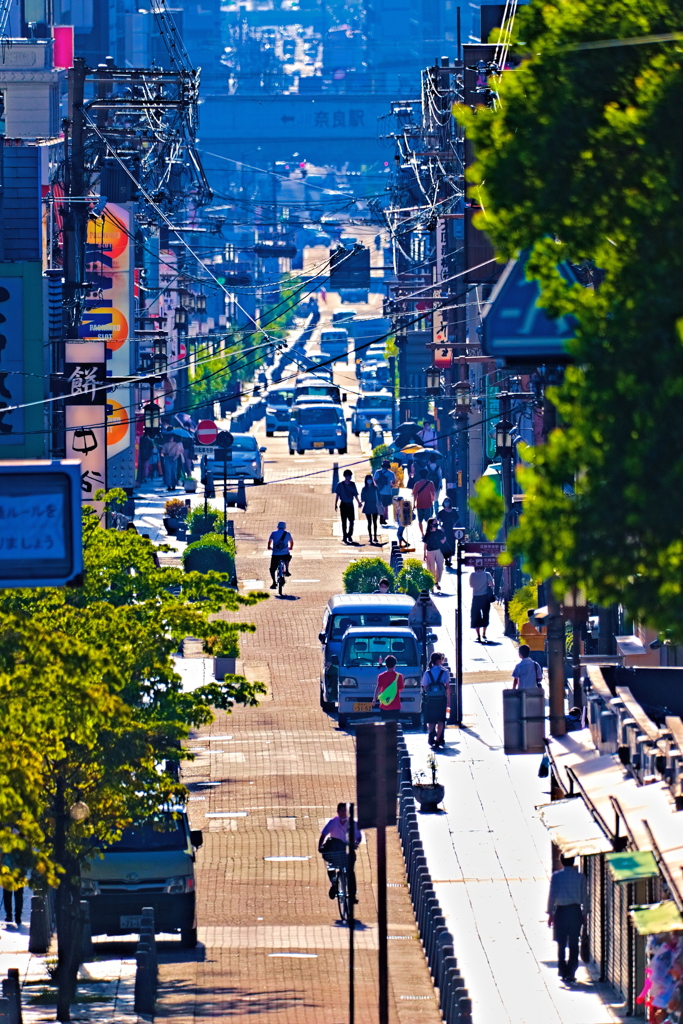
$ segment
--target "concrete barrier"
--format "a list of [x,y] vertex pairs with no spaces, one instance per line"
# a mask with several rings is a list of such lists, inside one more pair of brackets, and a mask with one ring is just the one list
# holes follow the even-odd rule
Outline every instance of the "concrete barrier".
[[403,737],[399,729],[398,750],[398,782],[399,794],[398,831],[403,850],[409,889],[419,933],[431,975],[438,990],[442,1017],[446,1024],[472,1024],[472,1005],[455,956],[453,939],[449,931],[433,886],[420,836],[414,798],[412,794],[410,759]]

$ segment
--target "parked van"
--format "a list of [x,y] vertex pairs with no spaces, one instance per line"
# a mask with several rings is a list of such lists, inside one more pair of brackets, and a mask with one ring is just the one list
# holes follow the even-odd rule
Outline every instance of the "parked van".
[[373,698],[379,673],[385,670],[386,656],[393,655],[396,659],[396,670],[404,676],[404,689],[401,694],[401,715],[409,718],[412,725],[418,728],[421,724],[422,693],[421,688],[422,667],[418,641],[411,627],[373,627],[349,628],[344,635],[339,663],[338,720],[340,727],[345,728],[353,718],[366,718],[371,715],[380,716],[379,708],[373,708]]
[[143,907],[154,907],[156,932],[179,932],[183,948],[195,948],[197,941],[194,864],[196,851],[203,843],[202,831],[190,829],[187,815],[182,806],[160,812],[142,824],[127,828],[117,842],[102,847],[103,857],[95,857],[83,866],[80,895],[89,902],[92,933],[112,935],[130,934],[139,930]]
[[384,632],[386,628],[409,628],[416,639],[421,662],[430,655],[436,638],[429,627],[441,625],[441,615],[433,601],[417,602],[408,594],[339,594],[333,596],[327,603],[319,636],[322,647],[322,658],[320,676],[320,706],[328,713],[333,711],[339,695],[340,661],[343,639],[349,629],[368,628],[377,632]]
[[326,357],[332,359],[346,360],[348,351],[348,333],[346,329],[336,327],[321,330],[320,343],[320,352]]
[[328,402],[318,402],[309,405],[310,399],[303,398],[301,405],[294,403],[289,426],[289,448],[290,454],[298,453],[303,455],[306,450],[327,448],[330,454],[337,450],[339,454],[345,454],[347,450],[347,430],[342,407]]
[[363,431],[369,430],[371,420],[375,418],[384,430],[392,430],[393,400],[391,395],[387,390],[372,394],[362,394],[358,399],[352,415],[351,424],[353,433],[357,436]]
[[269,389],[266,395],[266,435],[271,438],[276,430],[289,430],[290,408],[294,398],[294,387],[278,387]]

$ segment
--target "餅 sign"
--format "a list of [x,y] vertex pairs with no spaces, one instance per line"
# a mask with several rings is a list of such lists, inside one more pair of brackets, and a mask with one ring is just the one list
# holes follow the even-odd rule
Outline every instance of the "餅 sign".
[[80,575],[83,567],[81,529],[81,483],[79,463],[73,460],[23,462],[0,460],[0,588],[46,586],[63,586]]

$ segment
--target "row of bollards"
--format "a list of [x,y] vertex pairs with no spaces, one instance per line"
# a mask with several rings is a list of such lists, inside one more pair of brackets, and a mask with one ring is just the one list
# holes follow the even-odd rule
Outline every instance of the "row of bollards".
[[429,872],[419,831],[412,788],[411,762],[404,739],[399,730],[398,747],[399,794],[399,809],[398,828],[403,848],[409,888],[417,924],[426,959],[435,985],[438,989],[442,1017],[446,1024],[472,1024],[472,1005],[454,953],[453,941],[440,907]]
[[9,968],[7,978],[2,980],[2,997],[0,997],[0,1024],[22,1024],[21,995],[18,968]]
[[143,1016],[154,1017],[158,979],[158,962],[153,908],[148,907],[142,909],[142,913],[138,944],[136,954],[136,967],[134,1001],[134,1009],[137,1014]]

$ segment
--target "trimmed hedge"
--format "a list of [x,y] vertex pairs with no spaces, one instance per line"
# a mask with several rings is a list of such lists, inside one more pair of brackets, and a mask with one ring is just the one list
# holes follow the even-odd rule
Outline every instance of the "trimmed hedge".
[[235,544],[233,538],[229,537],[225,543],[221,534],[213,533],[208,533],[198,540],[188,545],[183,553],[183,564],[186,572],[195,571],[203,573],[214,571],[225,573],[232,579],[235,574]]
[[423,590],[431,591],[434,587],[436,581],[432,573],[428,571],[418,559],[410,558],[405,560],[403,566],[396,579],[396,584],[399,592],[406,593],[416,599]]
[[395,591],[395,576],[393,570],[383,559],[378,557],[373,558],[367,557],[350,563],[344,571],[343,576],[344,589],[346,593],[372,593],[377,589],[380,579],[385,578],[389,581],[391,593]]

